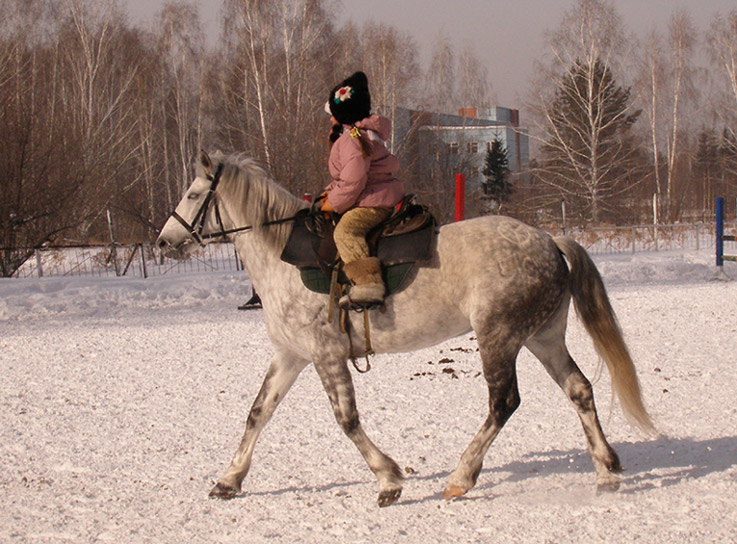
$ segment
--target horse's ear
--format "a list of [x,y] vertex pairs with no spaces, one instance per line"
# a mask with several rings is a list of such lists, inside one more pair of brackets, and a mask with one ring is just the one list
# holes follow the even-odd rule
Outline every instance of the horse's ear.
[[212,162],[208,154],[203,150],[201,150],[200,159],[200,163],[207,173],[210,174],[212,173]]

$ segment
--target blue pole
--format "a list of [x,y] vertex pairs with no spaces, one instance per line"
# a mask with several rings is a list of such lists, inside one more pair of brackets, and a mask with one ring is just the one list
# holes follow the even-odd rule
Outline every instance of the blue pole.
[[723,232],[724,226],[723,222],[724,218],[723,217],[724,199],[720,197],[716,199],[716,267],[723,267]]

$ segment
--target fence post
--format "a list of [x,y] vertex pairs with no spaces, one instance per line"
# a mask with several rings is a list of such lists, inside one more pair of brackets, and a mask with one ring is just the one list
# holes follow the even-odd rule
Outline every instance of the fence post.
[[456,174],[455,181],[455,222],[464,220],[465,210],[465,174]]
[[235,259],[236,271],[241,271],[243,270],[243,266],[242,262],[239,257],[235,244],[233,244],[234,255]]
[[653,230],[655,247],[655,251],[658,251],[658,227],[657,227],[659,219],[658,216],[658,202],[657,193],[654,193],[653,196]]
[[719,271],[723,266],[723,231],[724,227],[723,222],[723,215],[724,199],[720,197],[716,199],[716,265]]
[[141,265],[142,275],[145,280],[148,276],[147,271],[144,245],[142,243],[140,244],[139,245],[140,253]]
[[43,277],[42,262],[39,248],[34,250],[37,268],[37,273],[39,278]]
[[636,250],[635,242],[636,230],[634,224],[631,228],[631,236],[632,250],[632,254],[635,254]]
[[113,261],[116,276],[120,276],[120,273],[118,265],[116,244],[112,219],[111,214],[109,208],[106,210],[110,236],[111,242],[111,258]]

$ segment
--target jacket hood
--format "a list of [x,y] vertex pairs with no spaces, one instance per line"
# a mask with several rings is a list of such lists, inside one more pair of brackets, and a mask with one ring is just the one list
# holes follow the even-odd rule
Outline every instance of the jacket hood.
[[364,129],[375,132],[382,140],[388,140],[391,134],[391,121],[387,118],[380,115],[374,114],[355,123],[355,126],[361,129]]

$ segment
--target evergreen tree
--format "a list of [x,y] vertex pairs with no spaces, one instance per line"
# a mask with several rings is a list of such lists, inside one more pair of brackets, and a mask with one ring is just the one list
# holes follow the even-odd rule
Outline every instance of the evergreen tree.
[[485,159],[485,165],[482,172],[486,179],[482,184],[484,198],[492,202],[491,208],[497,212],[501,209],[502,204],[507,201],[512,191],[512,187],[508,180],[510,172],[508,165],[508,158],[507,151],[502,142],[496,137],[492,142]]
[[703,211],[708,210],[714,197],[715,181],[719,179],[719,163],[720,147],[716,136],[713,130],[701,130],[697,139],[697,147],[696,154],[694,158],[693,171],[697,185],[696,189],[698,194],[696,205],[700,207]]
[[737,189],[737,136],[732,129],[724,128],[718,152],[723,185],[730,186]]
[[542,148],[546,181],[559,189],[564,199],[575,208],[583,219],[599,221],[603,211],[614,211],[621,202],[618,198],[630,188],[631,180],[640,178],[633,173],[638,168],[640,156],[630,130],[642,111],[630,110],[630,89],[617,85],[609,68],[597,60],[592,67],[578,60],[563,77],[547,112],[547,139]]

